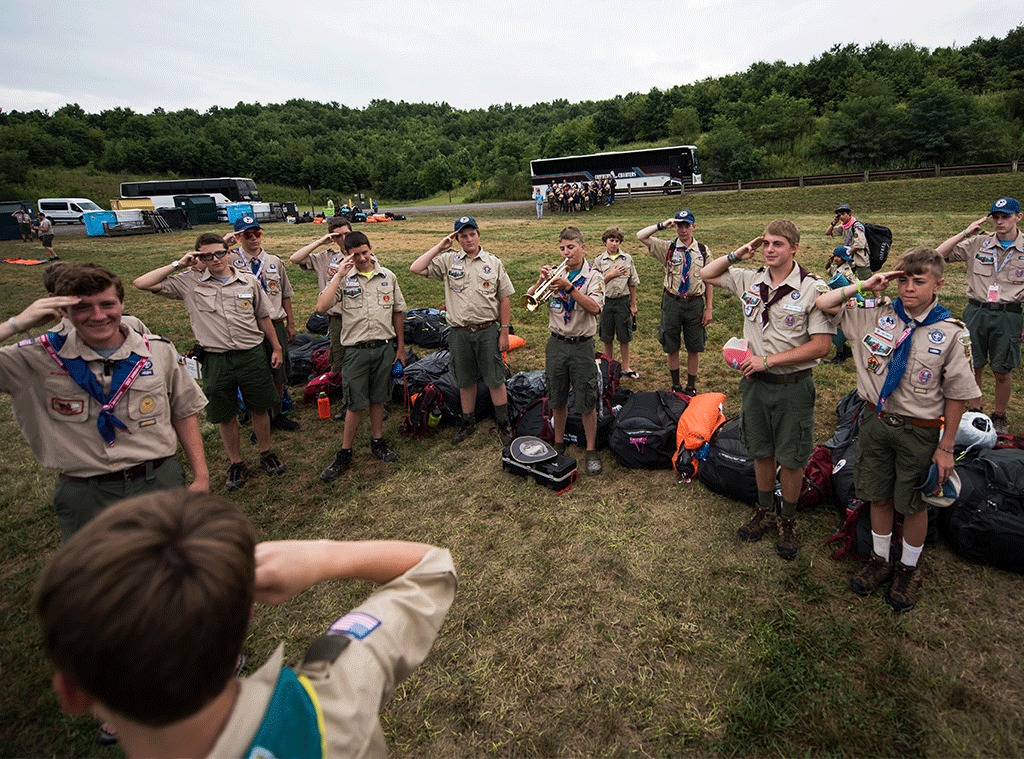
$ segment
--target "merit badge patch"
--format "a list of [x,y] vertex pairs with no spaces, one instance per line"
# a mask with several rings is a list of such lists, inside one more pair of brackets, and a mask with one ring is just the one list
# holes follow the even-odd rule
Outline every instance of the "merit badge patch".
[[880,329],[890,331],[894,329],[896,325],[896,317],[890,314],[891,315],[885,315],[880,318],[878,322],[878,326]]
[[784,320],[784,325],[791,328],[795,326],[796,322],[796,318],[792,315],[787,315]]
[[884,366],[880,360],[875,356],[873,355],[868,358],[866,365],[869,371],[879,376],[884,370]]
[[152,412],[156,406],[155,399],[151,396],[144,396],[139,403],[139,409],[140,413],[147,414]]
[[929,383],[933,377],[932,371],[927,369],[922,369],[917,376],[917,380],[919,384],[924,385]]
[[380,620],[368,614],[361,612],[350,612],[337,620],[328,628],[327,634],[346,635],[361,640],[365,638],[382,624]]
[[929,341],[934,344],[941,344],[945,342],[946,338],[945,333],[940,330],[932,330],[928,335]]
[[50,398],[51,408],[58,414],[68,416],[81,415],[85,410],[85,401],[77,399]]

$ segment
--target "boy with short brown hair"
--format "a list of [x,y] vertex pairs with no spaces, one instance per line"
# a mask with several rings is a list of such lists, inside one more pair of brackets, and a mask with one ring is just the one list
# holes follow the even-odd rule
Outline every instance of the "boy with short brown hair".
[[632,256],[620,248],[625,235],[618,226],[606,229],[601,238],[605,245],[605,252],[598,256],[593,264],[595,269],[602,274],[605,284],[605,303],[601,313],[599,327],[604,352],[610,359],[613,354],[613,340],[618,338],[620,345],[622,375],[638,380],[641,376],[630,367],[630,347],[637,310],[636,289],[639,279]]

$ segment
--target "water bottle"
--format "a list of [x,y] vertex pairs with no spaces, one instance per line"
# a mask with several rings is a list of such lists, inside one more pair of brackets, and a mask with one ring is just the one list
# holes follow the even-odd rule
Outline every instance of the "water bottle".
[[429,413],[428,420],[428,428],[434,429],[438,427],[440,423],[442,416],[440,411],[435,409]]
[[391,377],[396,379],[400,378],[404,376],[404,367],[402,362],[400,359],[396,359],[391,369],[390,374]]
[[318,395],[317,403],[319,419],[327,419],[331,418],[331,408],[330,399],[325,391],[321,391]]

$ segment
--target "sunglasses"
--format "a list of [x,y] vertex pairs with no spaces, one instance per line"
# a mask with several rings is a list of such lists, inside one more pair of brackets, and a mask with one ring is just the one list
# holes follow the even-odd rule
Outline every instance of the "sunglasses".
[[250,229],[242,232],[242,236],[248,239],[255,239],[261,237],[264,232],[260,229]]
[[206,253],[196,254],[196,257],[200,260],[205,262],[209,262],[215,258],[220,259],[228,254],[228,250],[225,250],[212,253]]

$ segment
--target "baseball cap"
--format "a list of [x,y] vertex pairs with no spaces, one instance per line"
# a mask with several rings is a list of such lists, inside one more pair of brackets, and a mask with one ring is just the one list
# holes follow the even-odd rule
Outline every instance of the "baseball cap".
[[748,341],[742,338],[732,337],[723,347],[723,357],[726,363],[732,368],[737,369],[741,363],[752,355],[748,345]]
[[852,208],[849,203],[841,203],[836,209],[836,214],[844,211],[851,213],[853,212]]
[[692,211],[686,210],[680,210],[675,215],[675,220],[678,222],[684,222],[692,224],[696,223],[695,222],[695,217]]
[[833,251],[833,255],[840,258],[845,261],[850,262],[852,261],[852,256],[850,253],[850,248],[844,245],[835,247]]
[[480,228],[474,218],[469,216],[463,216],[456,220],[454,224],[454,231],[457,232],[461,231],[464,227],[472,227],[478,229]]
[[1009,214],[1021,213],[1021,206],[1017,199],[1007,197],[996,200],[990,207],[990,214],[998,213]]
[[261,228],[260,225],[253,216],[248,215],[244,215],[235,220],[234,225],[234,232],[241,232],[253,228]]
[[915,489],[921,491],[922,500],[927,504],[942,508],[951,506],[959,496],[961,485],[960,477],[954,469],[949,478],[940,487],[938,483],[939,478],[937,465],[933,463],[930,468],[924,482]]

